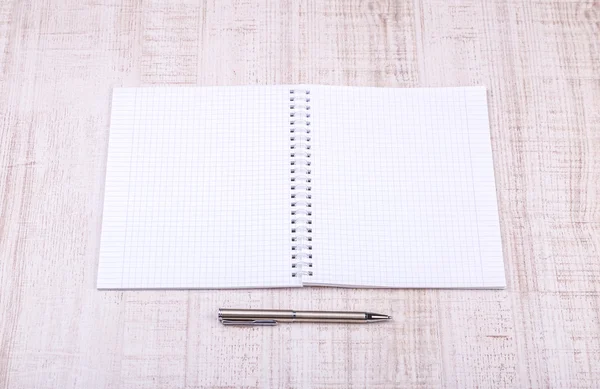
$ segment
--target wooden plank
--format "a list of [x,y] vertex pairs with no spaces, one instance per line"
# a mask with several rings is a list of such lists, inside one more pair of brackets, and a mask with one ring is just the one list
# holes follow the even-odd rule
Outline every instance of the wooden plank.
[[[516,387],[594,388],[600,380],[600,109],[600,5],[593,1],[462,0],[368,1],[350,0],[300,1],[236,0],[217,1],[57,0],[53,2],[6,0],[0,4],[0,322],[0,388],[229,387],[349,388]],[[305,83],[394,87],[487,85],[508,286],[505,291],[359,290],[308,288],[300,290],[97,292],[95,285],[112,86],[172,84],[226,85]],[[372,309],[393,314],[393,323],[364,326],[290,325],[269,328],[230,329],[219,325],[215,318],[218,306],[295,307],[302,309]]]

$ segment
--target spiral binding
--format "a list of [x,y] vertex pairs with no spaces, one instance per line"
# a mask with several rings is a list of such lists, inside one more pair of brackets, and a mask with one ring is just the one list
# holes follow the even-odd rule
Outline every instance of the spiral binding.
[[312,197],[311,192],[312,188],[311,167],[311,135],[310,90],[292,89],[289,91],[290,97],[290,113],[291,185],[292,244],[292,261],[292,277],[305,276],[312,276],[313,272],[305,269],[313,267],[312,256]]

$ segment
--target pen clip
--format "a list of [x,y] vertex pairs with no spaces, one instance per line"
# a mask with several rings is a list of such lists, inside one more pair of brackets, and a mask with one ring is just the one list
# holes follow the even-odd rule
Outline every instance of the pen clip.
[[277,321],[273,320],[230,320],[224,319],[220,321],[224,325],[241,325],[262,326],[273,326],[277,324]]

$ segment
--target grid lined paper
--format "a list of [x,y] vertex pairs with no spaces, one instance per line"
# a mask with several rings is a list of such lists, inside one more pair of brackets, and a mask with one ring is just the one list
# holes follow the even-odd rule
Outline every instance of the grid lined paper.
[[262,87],[162,88],[122,88],[114,90],[98,283],[98,288],[230,288],[322,285],[369,287],[502,288],[505,283],[485,91],[484,87],[404,89],[303,86],[291,87],[311,90],[313,276],[291,277],[289,86]]
[[505,283],[485,87],[402,89],[311,86],[313,114],[313,276],[304,280],[305,284],[368,287],[466,288],[488,288],[505,287]]
[[291,277],[289,154],[289,86],[272,87],[152,88],[116,88],[113,97],[98,280],[98,288],[224,288],[301,286],[301,279]]

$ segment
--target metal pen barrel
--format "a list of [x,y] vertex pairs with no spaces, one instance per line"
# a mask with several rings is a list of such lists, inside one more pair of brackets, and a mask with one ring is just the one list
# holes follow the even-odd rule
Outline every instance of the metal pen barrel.
[[362,323],[389,319],[389,316],[364,312],[334,311],[305,311],[283,310],[268,310],[262,309],[258,310],[248,309],[219,309],[219,319],[222,321],[242,321],[255,320],[262,321],[273,320],[279,322],[315,322]]

